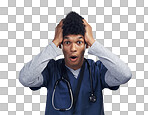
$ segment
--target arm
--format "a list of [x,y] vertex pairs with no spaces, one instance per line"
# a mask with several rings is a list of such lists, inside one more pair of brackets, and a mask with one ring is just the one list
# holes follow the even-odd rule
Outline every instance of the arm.
[[43,82],[43,76],[41,74],[42,70],[43,71],[47,64],[50,60],[51,59],[52,59],[61,54],[59,50],[59,47],[58,49],[52,41],[46,48],[41,51],[43,52],[41,52],[36,56],[29,62],[25,64],[23,68],[21,70],[19,74],[19,80],[22,84],[23,85],[27,87],[34,87],[41,86]]
[[128,66],[120,59],[115,55],[107,49],[102,46],[99,42],[95,41],[92,34],[92,30],[90,25],[84,20],[82,21],[84,22],[86,31],[85,36],[85,40],[88,46],[90,46],[90,49],[89,47],[88,53],[89,53],[98,57],[100,60],[108,70],[105,75],[105,82],[110,86],[117,86],[125,83],[130,79],[132,75],[130,70]]
[[19,74],[19,80],[21,84],[27,87],[38,87],[42,85],[43,83],[43,77],[41,73],[44,69],[49,61],[54,58],[61,54],[61,50],[58,47],[62,41],[63,40],[62,35],[62,21],[61,21],[56,28],[55,35],[53,42],[52,42],[36,56],[29,62],[26,64],[24,66],[21,70]]
[[105,82],[110,86],[117,86],[125,83],[130,79],[132,75],[130,70],[129,68],[124,62],[111,52],[100,44],[99,42],[95,41],[93,45],[89,48],[88,53],[89,53],[98,57],[100,60],[108,70],[105,75]]

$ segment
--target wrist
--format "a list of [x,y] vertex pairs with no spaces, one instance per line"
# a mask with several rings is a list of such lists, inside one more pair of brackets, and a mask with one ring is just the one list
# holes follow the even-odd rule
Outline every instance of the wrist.
[[91,47],[95,41],[95,39],[91,39],[93,40],[90,40],[89,45]]
[[59,46],[59,42],[58,42],[55,40],[51,41],[58,47]]

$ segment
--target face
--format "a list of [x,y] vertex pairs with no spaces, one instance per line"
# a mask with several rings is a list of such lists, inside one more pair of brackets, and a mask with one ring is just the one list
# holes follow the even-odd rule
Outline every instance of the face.
[[63,52],[65,59],[65,64],[69,67],[75,70],[80,68],[82,66],[84,58],[85,47],[85,43],[84,38],[82,35],[68,35],[64,37],[63,42]]

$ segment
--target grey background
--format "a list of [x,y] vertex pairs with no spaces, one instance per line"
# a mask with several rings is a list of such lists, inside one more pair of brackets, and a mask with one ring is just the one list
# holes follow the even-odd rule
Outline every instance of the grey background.
[[[104,95],[104,105],[105,115],[148,115],[148,0],[0,0],[0,115],[43,115],[45,110],[46,98],[46,94],[47,92],[45,88],[33,92],[28,88],[23,86],[19,83],[18,78],[19,72],[24,65],[26,63],[32,59],[32,57],[36,55],[45,47],[51,42],[54,37],[54,31],[56,26],[62,18],[64,18],[69,11],[75,11],[84,17],[92,27],[93,31],[94,38],[122,59],[126,63],[127,63],[131,70],[133,75],[132,79],[128,83],[121,85],[119,90],[113,91],[106,89],[103,91]],[[90,55],[89,56],[86,49],[85,57],[97,60],[99,59],[94,56]],[[63,57],[61,56],[56,59]]]

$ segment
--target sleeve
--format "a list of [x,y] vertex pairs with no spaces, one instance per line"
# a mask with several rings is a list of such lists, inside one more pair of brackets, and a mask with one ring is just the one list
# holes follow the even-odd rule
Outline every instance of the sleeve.
[[50,60],[55,58],[56,57],[61,54],[61,50],[57,47],[56,46],[52,41],[47,47],[43,49],[40,53],[33,58],[30,62],[26,63],[19,73],[19,80],[22,85],[26,87],[38,87],[42,85],[43,81],[43,77],[41,73],[47,65],[47,64]]
[[88,51],[88,53],[94,55],[98,57],[104,66],[102,66],[103,71],[106,66],[107,70],[107,71],[105,75],[105,82],[110,86],[117,86],[123,84],[127,82],[131,79],[132,75],[130,69],[119,57],[114,54],[109,50],[99,43],[100,42],[95,41],[93,45],[92,45]]
[[[50,77],[49,73],[48,66],[49,63],[48,63],[44,70],[41,72],[43,80],[42,84],[40,86],[34,87],[29,87],[30,89],[34,91],[37,90],[38,90],[42,87],[46,87],[47,88],[49,81],[49,77]],[[51,61],[51,60],[50,59],[50,61]]]
[[34,91],[37,90],[38,90],[42,87],[46,87],[47,88],[49,81],[49,76],[48,72],[49,74],[48,67],[45,67],[45,68],[42,73],[43,81],[42,85],[37,87],[29,87],[30,89]]
[[100,80],[102,88],[102,90],[105,88],[107,88],[111,90],[117,90],[120,86],[121,85],[115,86],[110,86],[106,83],[105,79],[105,75],[108,69],[104,66],[102,62],[100,60],[96,62],[96,64],[99,69]]
[[43,78],[43,82],[40,86],[36,87],[29,87],[30,89],[35,91],[36,90],[41,89],[39,88],[44,87],[48,88],[49,82],[53,81],[52,80],[53,72],[56,71],[55,68],[55,60],[53,59],[52,58],[45,68],[41,73]]
[[45,68],[42,73],[43,78],[43,82],[41,86],[35,87],[29,87],[30,89],[34,91],[37,90],[38,90],[42,87],[46,87],[47,88],[49,81],[49,73],[48,75],[49,71],[48,73],[48,67],[45,67]]

